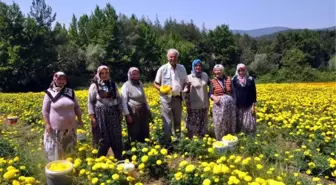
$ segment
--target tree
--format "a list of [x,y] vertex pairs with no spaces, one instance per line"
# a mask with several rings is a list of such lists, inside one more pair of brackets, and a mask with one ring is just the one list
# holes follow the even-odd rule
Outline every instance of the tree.
[[292,69],[298,69],[303,67],[301,66],[308,66],[306,62],[306,57],[307,57],[301,50],[297,49],[292,49],[290,50],[286,50],[286,51],[281,61],[282,68],[283,67],[284,67]]
[[51,28],[52,24],[56,19],[56,13],[53,14],[52,12],[52,8],[51,7],[46,5],[45,0],[33,0],[32,5],[30,8],[30,16],[32,16],[36,21],[39,26],[45,26],[49,28]]
[[328,62],[328,66],[330,70],[335,70],[336,68],[336,57],[334,56],[331,58],[330,59]]
[[220,63],[224,65],[227,65],[232,66],[237,64],[238,60],[236,54],[237,50],[232,33],[229,30],[228,26],[224,25],[220,26],[218,26],[213,30],[210,31],[207,38],[206,43],[207,47],[209,47],[209,50],[211,58],[210,60],[213,61],[211,65],[213,66],[216,63]]
[[69,33],[69,37],[70,41],[75,43],[76,45],[80,45],[79,35],[78,30],[78,22],[76,17],[73,13],[72,20],[71,24],[70,22]]
[[193,60],[197,58],[197,50],[196,46],[192,43],[187,41],[182,40],[182,39],[172,33],[168,35],[165,35],[159,39],[159,42],[161,46],[162,50],[161,51],[161,63],[167,63],[167,53],[168,49],[173,48],[177,49],[179,52],[179,63],[185,66],[186,70],[189,71],[191,70],[191,64]]
[[87,70],[89,71],[93,71],[96,70],[101,63],[104,59],[106,57],[106,53],[102,46],[98,45],[99,44],[95,45],[91,44],[87,46],[85,54],[85,58],[87,66]]
[[256,54],[255,57],[254,61],[249,65],[249,69],[250,68],[252,73],[254,74],[263,75],[268,73],[273,72],[277,69],[277,65],[269,62],[269,56],[265,53],[261,54]]

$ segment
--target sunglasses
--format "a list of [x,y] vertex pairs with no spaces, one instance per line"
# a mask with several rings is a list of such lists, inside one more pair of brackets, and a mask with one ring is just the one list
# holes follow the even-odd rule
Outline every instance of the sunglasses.
[[245,72],[245,70],[238,70],[238,72]]

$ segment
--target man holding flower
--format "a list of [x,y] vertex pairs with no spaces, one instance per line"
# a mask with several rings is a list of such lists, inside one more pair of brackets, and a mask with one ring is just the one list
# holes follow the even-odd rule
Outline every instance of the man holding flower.
[[[184,66],[178,63],[178,59],[179,53],[176,49],[169,49],[167,53],[168,63],[160,67],[157,73],[154,83],[154,87],[160,91],[161,107],[161,111],[163,122],[164,132],[164,136],[166,145],[170,145],[171,139],[171,135],[178,136],[181,129],[182,104],[182,92],[185,87],[189,84],[186,70]],[[171,88],[167,92],[167,86]]]

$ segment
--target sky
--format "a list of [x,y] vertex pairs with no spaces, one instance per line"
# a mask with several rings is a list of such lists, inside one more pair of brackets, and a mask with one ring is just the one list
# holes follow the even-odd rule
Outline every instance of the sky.
[[[52,7],[53,11],[57,13],[57,21],[68,26],[74,13],[78,17],[84,14],[90,14],[98,4],[102,9],[108,2],[115,8],[118,13],[122,13],[129,16],[134,14],[138,17],[144,16],[154,21],[157,16],[162,24],[165,20],[170,17],[174,18],[179,21],[183,20],[188,21],[193,20],[195,24],[200,27],[204,24],[207,29],[214,29],[217,25],[228,24],[230,29],[239,29],[246,30],[253,29],[276,26],[281,26],[293,28],[306,28],[310,29],[331,27],[336,25],[335,0],[171,0],[167,1],[161,0],[46,0],[46,3]],[[20,6],[23,13],[29,13],[32,0],[14,0]],[[13,2],[13,0],[0,0],[9,4]]]

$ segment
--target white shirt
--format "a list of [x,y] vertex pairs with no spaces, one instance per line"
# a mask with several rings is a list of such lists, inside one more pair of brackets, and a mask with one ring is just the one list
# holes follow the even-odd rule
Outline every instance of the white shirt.
[[[181,86],[182,88],[180,81],[180,79],[176,71],[178,71],[173,69],[173,68],[169,71],[171,71],[172,81],[172,94],[173,96],[177,96],[181,95]],[[182,84],[183,86],[183,83]]]
[[[168,85],[168,84],[172,86],[172,94],[173,96],[177,96],[181,95],[181,92],[184,84],[188,82],[188,78],[186,70],[183,65],[179,64],[176,64],[175,70],[170,64],[171,63],[167,63],[159,68],[156,75],[155,82],[161,85]],[[171,98],[166,95],[162,94],[160,96],[162,101],[169,102],[170,102]]]

